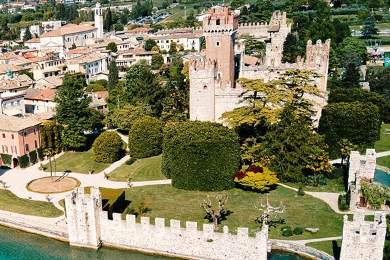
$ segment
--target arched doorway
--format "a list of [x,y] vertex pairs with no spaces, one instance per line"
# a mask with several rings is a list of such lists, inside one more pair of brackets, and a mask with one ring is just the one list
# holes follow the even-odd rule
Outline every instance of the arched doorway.
[[17,158],[13,158],[12,163],[12,167],[14,168],[18,167],[19,163],[18,165],[18,159]]

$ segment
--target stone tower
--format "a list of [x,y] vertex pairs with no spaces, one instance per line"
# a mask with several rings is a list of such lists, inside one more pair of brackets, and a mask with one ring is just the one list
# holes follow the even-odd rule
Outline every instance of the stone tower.
[[100,213],[102,210],[102,203],[101,194],[98,188],[91,187],[90,194],[84,194],[84,187],[79,187],[71,193],[67,195],[65,199],[69,238],[70,245],[97,249],[101,246]]
[[340,260],[348,260],[352,259],[367,260],[381,260],[383,257],[383,249],[385,241],[386,231],[386,217],[384,212],[375,212],[374,218],[374,222],[366,221],[365,220],[364,210],[358,209],[354,212],[353,221],[348,221],[348,216],[344,215],[344,222],[342,242],[340,257]]
[[238,28],[238,16],[230,11],[229,7],[216,6],[211,9],[209,14],[203,19],[203,31],[206,41],[206,57],[202,56],[198,56],[193,58],[190,64],[190,80],[191,84],[190,89],[190,119],[194,120],[209,121],[213,122],[218,121],[219,116],[217,110],[221,110],[216,107],[216,92],[221,89],[233,89],[235,86],[235,64],[234,41],[235,35]]
[[96,4],[94,20],[95,20],[95,26],[97,29],[97,38],[103,38],[103,19],[102,8],[100,3],[98,3]]

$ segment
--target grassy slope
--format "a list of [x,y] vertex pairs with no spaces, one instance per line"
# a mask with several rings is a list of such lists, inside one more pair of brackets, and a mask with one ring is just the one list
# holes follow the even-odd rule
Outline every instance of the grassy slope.
[[[138,204],[142,200],[150,202],[150,210],[148,213],[153,223],[155,217],[164,217],[166,220],[166,225],[169,225],[169,219],[180,219],[183,227],[185,226],[185,221],[197,221],[199,229],[203,223],[209,223],[204,219],[205,214],[200,205],[203,200],[208,195],[213,198],[218,194],[227,194],[229,197],[226,209],[233,212],[222,222],[222,226],[228,224],[230,232],[236,233],[237,227],[249,227],[251,236],[258,230],[258,226],[254,221],[261,213],[252,206],[260,204],[260,197],[265,198],[264,194],[234,189],[222,192],[211,192],[187,191],[173,188],[169,185],[154,186],[134,187],[126,190],[126,199],[132,201],[130,207]],[[306,239],[333,236],[340,236],[342,233],[342,215],[335,214],[327,204],[310,196],[296,197],[294,191],[279,186],[277,189],[269,193],[269,202],[274,206],[279,206],[281,200],[286,207],[285,213],[280,216],[285,219],[286,224],[294,228],[298,226],[316,228],[321,228],[317,234],[311,234],[307,232],[299,236],[288,237],[282,237],[279,228],[271,228],[270,238],[297,239]],[[321,214],[314,214],[316,212]]]
[[[390,151],[390,134],[385,134],[385,130],[388,129],[389,129],[390,132],[390,124],[383,124],[381,128],[381,133],[380,140],[378,140],[375,144],[375,148],[376,152],[389,151]],[[383,157],[377,158],[377,164],[383,166],[390,168],[390,156],[385,156],[387,157]]]
[[111,172],[109,176],[109,180],[114,181],[126,181],[127,175],[134,181],[139,181],[156,180],[167,179],[161,172],[161,155],[157,156],[143,159],[139,159],[131,165],[124,164],[119,167],[112,172]]
[[[333,241],[323,241],[319,242],[307,243],[306,246],[309,246],[325,252],[333,256],[334,256],[333,247]],[[338,248],[339,247],[341,247],[341,240],[336,240]]]
[[63,212],[56,208],[51,202],[37,201],[26,199],[20,198],[15,195],[11,192],[7,190],[0,190],[0,210],[4,210],[13,212],[27,215],[31,215],[43,217],[55,217],[62,216]]
[[[316,187],[308,187],[310,186],[304,187],[304,191],[317,192],[333,192],[337,193],[344,190],[344,186],[340,179],[326,179],[327,183],[327,185],[324,185]],[[301,184],[299,183],[293,183],[287,182],[289,183],[283,183],[291,187],[298,188],[299,188]]]
[[[72,172],[88,174],[91,167],[94,173],[97,173],[102,171],[110,165],[108,164],[94,162],[92,149],[84,152],[67,152],[56,160],[56,171],[59,172],[70,171]],[[49,164],[46,164],[45,166],[47,173],[49,170]],[[52,161],[52,169],[54,172],[54,161]]]

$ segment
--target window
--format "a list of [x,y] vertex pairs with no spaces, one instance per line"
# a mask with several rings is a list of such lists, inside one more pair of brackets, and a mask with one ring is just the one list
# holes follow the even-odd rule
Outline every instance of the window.
[[7,104],[5,103],[3,103],[3,107],[6,108],[7,106]]
[[27,132],[23,132],[23,136],[26,137],[27,136]]
[[12,100],[11,105],[12,106],[14,106],[14,102]]
[[7,145],[3,145],[3,151],[4,153],[8,153],[8,149]]
[[25,152],[29,152],[29,145],[27,144],[25,144]]
[[5,138],[6,138],[6,134],[4,133],[2,133],[2,137]]
[[11,134],[11,138],[14,139],[14,134]]
[[220,46],[220,42],[218,40],[216,43],[217,48],[218,47]]
[[36,150],[38,147],[37,140],[34,140],[34,145]]
[[20,105],[21,103],[21,101],[19,100],[17,100],[17,105]]
[[220,19],[217,19],[216,21],[216,25],[220,25]]
[[17,146],[14,146],[14,153],[17,154]]
[[33,132],[35,136],[36,134],[36,129],[34,127]]
[[202,89],[207,90],[207,86],[206,85],[202,87],[204,88]]

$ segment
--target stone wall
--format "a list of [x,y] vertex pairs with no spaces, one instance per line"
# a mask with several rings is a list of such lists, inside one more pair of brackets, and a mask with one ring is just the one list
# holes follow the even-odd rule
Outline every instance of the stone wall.
[[214,232],[212,224],[204,224],[202,230],[198,230],[196,222],[186,222],[186,228],[181,228],[181,224],[179,220],[170,220],[170,226],[165,226],[165,219],[161,218],[155,218],[155,225],[150,225],[150,217],[141,217],[141,223],[136,223],[136,217],[133,215],[127,215],[125,220],[121,220],[121,214],[117,213],[113,213],[113,220],[108,220],[108,212],[101,210],[101,203],[97,200],[102,199],[98,188],[91,188],[91,194],[84,194],[83,188],[77,189],[66,197],[67,217],[70,243],[75,246],[95,248],[100,247],[101,243],[112,246],[170,255],[195,258],[196,259],[247,259],[266,260],[267,256],[268,226],[264,226],[264,228],[253,237],[248,237],[248,228],[241,227],[237,229],[237,235],[230,234],[228,228],[224,225],[222,233]]
[[334,257],[322,251],[303,245],[295,243],[290,241],[276,240],[270,240],[270,244],[272,245],[272,249],[286,250],[295,253],[311,257],[315,257],[316,259],[329,260],[334,260]]

